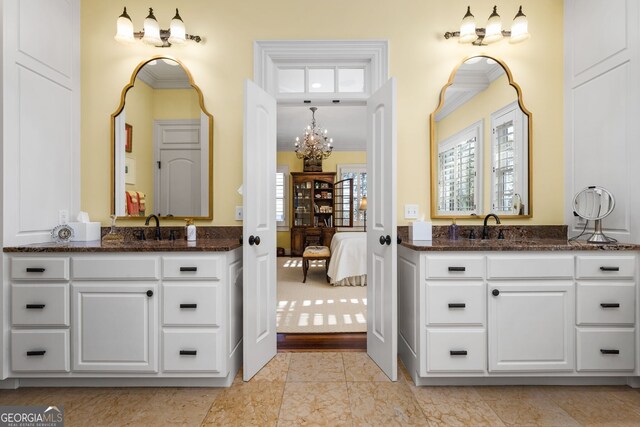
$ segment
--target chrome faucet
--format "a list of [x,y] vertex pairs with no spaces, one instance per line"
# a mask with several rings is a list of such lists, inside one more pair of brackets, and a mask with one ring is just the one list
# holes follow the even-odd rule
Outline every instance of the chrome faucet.
[[156,224],[155,233],[155,240],[162,240],[161,232],[160,227],[160,221],[157,215],[153,214],[151,214],[146,218],[145,225],[148,226],[151,219],[155,219]]
[[492,213],[490,213],[485,216],[483,224],[482,237],[482,239],[488,239],[489,235],[488,234],[489,227],[487,226],[487,222],[489,218],[490,217],[494,217],[496,221],[496,224],[500,224],[501,222],[499,218],[496,214]]

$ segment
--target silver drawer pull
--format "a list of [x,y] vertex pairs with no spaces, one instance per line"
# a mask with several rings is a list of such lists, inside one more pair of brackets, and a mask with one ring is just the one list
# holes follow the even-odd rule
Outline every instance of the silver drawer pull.
[[603,354],[614,354],[616,355],[620,353],[620,351],[616,349],[600,349],[600,352]]
[[449,268],[448,266],[448,271],[451,272],[464,272],[466,271],[466,267],[450,266]]
[[616,267],[606,266],[601,266],[600,269],[602,271],[619,271],[620,269],[619,267],[615,266]]
[[26,304],[26,309],[43,309],[45,308],[45,304]]
[[193,356],[197,355],[197,350],[180,350],[180,355],[193,355]]
[[599,305],[603,308],[619,308],[620,306],[620,304],[618,303],[602,303]]
[[464,303],[449,303],[448,306],[448,308],[466,308],[466,304]]
[[27,267],[26,270],[27,273],[41,273],[45,272],[46,269],[41,267]]
[[27,356],[44,356],[46,352],[45,350],[35,350],[31,351],[27,351]]
[[469,353],[465,350],[451,350],[450,353],[451,356],[465,356]]
[[180,309],[195,309],[197,308],[197,304],[189,303],[185,304],[180,304]]
[[197,272],[197,267],[193,266],[195,267],[180,267],[180,271],[183,272]]

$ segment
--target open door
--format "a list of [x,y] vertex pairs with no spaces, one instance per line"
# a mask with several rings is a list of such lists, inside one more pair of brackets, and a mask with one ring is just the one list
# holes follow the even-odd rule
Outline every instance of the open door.
[[367,102],[367,167],[370,174],[368,180],[368,200],[369,204],[367,234],[367,351],[369,355],[393,382],[397,380],[397,257],[396,202],[396,112],[395,106],[396,83],[393,77],[379,89]]
[[243,334],[243,380],[248,381],[277,353],[276,312],[276,222],[275,218],[276,162],[276,100],[251,81],[245,80],[245,89],[243,153]]
[[334,202],[333,211],[333,227],[349,228],[353,227],[354,204],[353,183],[353,179],[349,178],[336,182],[333,187]]

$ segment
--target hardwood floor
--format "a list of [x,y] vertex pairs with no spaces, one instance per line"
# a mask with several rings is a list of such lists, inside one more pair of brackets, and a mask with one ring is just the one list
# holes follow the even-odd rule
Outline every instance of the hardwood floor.
[[289,352],[302,351],[306,352],[319,351],[366,351],[366,333],[338,333],[316,334],[286,333],[279,333],[277,336],[277,344],[278,352]]

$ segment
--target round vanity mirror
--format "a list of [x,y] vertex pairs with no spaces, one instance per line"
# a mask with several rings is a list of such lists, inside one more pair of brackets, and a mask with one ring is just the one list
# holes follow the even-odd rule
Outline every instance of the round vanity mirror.
[[615,200],[611,192],[604,188],[596,186],[591,186],[582,190],[574,197],[573,204],[573,208],[576,215],[588,221],[595,221],[595,228],[593,234],[586,240],[591,243],[612,243],[617,241],[608,237],[603,234],[601,221],[611,213],[615,206]]

